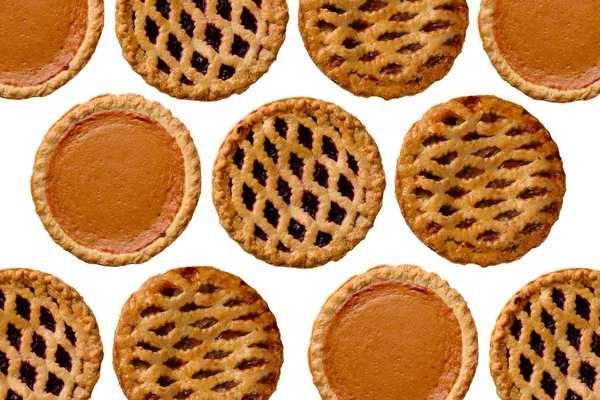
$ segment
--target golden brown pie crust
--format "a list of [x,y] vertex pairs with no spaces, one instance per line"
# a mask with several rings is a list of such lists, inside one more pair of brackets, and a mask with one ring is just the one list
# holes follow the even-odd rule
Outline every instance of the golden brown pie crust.
[[93,314],[77,291],[54,276],[37,271],[26,269],[7,269],[0,272],[0,335],[3,339],[0,343],[0,398],[13,400],[22,399],[73,399],[82,400],[89,399],[100,374],[100,369],[103,356],[103,349],[96,320]]
[[397,164],[396,185],[396,196],[407,224],[422,242],[450,261],[463,264],[474,263],[485,266],[514,261],[542,243],[559,216],[565,191],[565,176],[558,148],[549,133],[539,121],[520,106],[493,96],[473,96],[454,99],[433,107],[417,122],[412,126],[405,138]]
[[116,265],[145,261],[169,245],[185,228],[196,205],[200,189],[199,161],[196,150],[185,126],[157,103],[151,103],[136,95],[102,96],[75,107],[52,127],[43,142],[38,153],[32,178],[32,192],[37,210],[46,228],[57,243],[87,262]]
[[213,200],[222,225],[231,237],[246,251],[258,258],[274,265],[302,268],[315,267],[341,258],[365,237],[381,207],[385,178],[377,145],[358,119],[334,104],[310,98],[290,98],[267,104],[249,114],[230,131],[222,144],[213,169]]
[[134,70],[149,84],[163,92],[178,98],[208,101],[219,100],[244,91],[266,73],[275,59],[284,40],[288,16],[286,0],[117,0],[116,31],[125,58]]
[[376,96],[389,99],[420,93],[447,74],[462,49],[468,24],[468,6],[466,0],[428,0],[416,1],[394,0],[387,1],[375,0],[300,0],[298,25],[306,48],[315,63],[324,74],[343,88],[356,95],[365,97]]
[[260,295],[238,277],[211,267],[189,267],[174,269],[149,279],[124,305],[115,334],[113,354],[113,364],[123,391],[129,400],[168,399],[185,398],[191,400],[268,399],[276,388],[283,360],[283,347],[275,318]]
[[0,30],[2,38],[0,42],[0,96],[14,99],[48,95],[74,77],[88,62],[95,49],[103,27],[103,0],[37,0],[32,2],[15,0],[3,0],[0,6]]
[[598,271],[578,268],[557,271],[539,277],[518,291],[506,304],[499,316],[490,342],[490,370],[500,398],[506,400],[529,398],[546,399],[550,398],[574,400],[596,399],[600,389],[600,322],[598,317],[600,310],[600,277]]
[[479,18],[479,26],[484,46],[494,66],[506,81],[533,98],[557,102],[565,102],[592,98],[598,95],[600,87],[600,31],[597,27],[597,16],[600,12],[600,3],[594,0],[583,0],[571,3],[558,0],[540,0],[533,2],[502,0],[482,0]]
[[309,354],[309,362],[314,382],[324,400],[373,400],[387,398],[411,398],[462,399],[468,390],[477,365],[478,350],[476,329],[470,312],[463,298],[436,275],[414,266],[406,265],[397,267],[380,266],[352,278],[333,293],[324,305],[314,325]]

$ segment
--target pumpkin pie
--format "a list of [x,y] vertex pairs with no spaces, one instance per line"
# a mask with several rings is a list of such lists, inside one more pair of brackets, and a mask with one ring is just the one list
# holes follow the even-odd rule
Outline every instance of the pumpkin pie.
[[558,218],[566,189],[565,176],[558,147],[545,127],[533,116],[520,106],[494,96],[471,96],[454,99],[431,108],[407,133],[398,160],[396,178],[396,196],[407,224],[422,242],[442,256],[453,262],[462,264],[475,263],[484,267],[517,260],[544,241]]
[[213,201],[219,215],[220,222],[231,238],[238,242],[243,249],[269,264],[301,268],[317,267],[331,261],[337,261],[364,239],[381,208],[385,177],[377,145],[358,119],[335,104],[309,98],[290,98],[267,104],[249,114],[230,131],[220,148],[213,171]]
[[38,399],[85,400],[91,397],[92,391],[99,378],[101,364],[103,357],[103,349],[96,320],[93,314],[77,291],[54,276],[37,271],[26,269],[7,269],[0,272],[0,398],[8,400]]
[[74,107],[50,128],[37,153],[31,183],[31,190],[38,214],[53,239],[65,249],[87,262],[113,266],[144,262],[164,249],[180,235],[191,218],[200,194],[200,167],[197,151],[186,127],[158,103],[148,101],[137,95],[104,95]]
[[572,2],[557,0],[516,1],[512,0],[482,0],[479,18],[479,27],[484,47],[493,65],[506,81],[533,98],[557,102],[564,102],[594,98],[600,91],[600,31],[598,27],[598,15],[600,15],[600,3],[596,0],[580,0]]
[[123,391],[129,400],[172,399],[207,400],[268,400],[276,388],[283,360],[283,347],[275,318],[262,298],[257,292],[238,277],[211,267],[186,267],[172,270],[149,279],[124,305],[115,334],[113,354],[113,364]]
[[124,56],[135,72],[142,76],[146,82],[163,92],[178,98],[208,101],[218,100],[243,92],[269,70],[284,40],[288,16],[288,8],[285,0],[118,0],[116,10],[116,31]]
[[500,314],[492,334],[490,349],[490,369],[500,398],[504,400],[521,399],[561,399],[570,400],[597,399],[600,392],[600,273],[594,270],[577,268],[558,271],[540,277],[526,285],[509,300]]
[[103,27],[103,0],[38,0],[34,1],[2,0],[0,4],[0,85],[0,96],[16,99],[48,95],[73,78],[86,64],[95,50]]
[[447,74],[462,49],[468,24],[468,6],[466,0],[350,0],[300,0],[298,24],[305,46],[314,62],[324,74],[343,88],[356,95],[366,97],[374,96],[391,99],[420,93]]
[[379,266],[350,279],[328,298],[314,324],[309,353],[309,362],[314,382],[324,400],[434,399],[462,399],[468,390],[478,362],[477,333],[473,319],[466,303],[461,296],[436,274],[426,272],[415,266]]

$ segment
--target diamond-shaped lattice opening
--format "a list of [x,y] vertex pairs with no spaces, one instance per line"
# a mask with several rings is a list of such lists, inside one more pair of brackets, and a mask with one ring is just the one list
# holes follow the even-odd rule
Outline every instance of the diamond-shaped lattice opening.
[[329,175],[326,167],[318,162],[315,162],[315,168],[313,176],[314,180],[320,185],[325,188],[329,187],[328,186],[328,181]]
[[268,240],[268,236],[267,235],[259,226],[255,225],[254,235],[258,238],[264,241],[266,241]]
[[352,184],[344,175],[340,175],[340,177],[338,183],[338,190],[342,196],[349,198],[350,200],[354,200],[354,189]]
[[264,149],[268,156],[272,159],[274,163],[277,163],[278,159],[278,153],[276,148],[274,144],[266,138],[263,145]]
[[319,247],[324,247],[330,243],[332,239],[332,236],[328,233],[320,231],[319,231],[316,238],[315,244]]
[[149,39],[151,43],[156,44],[158,33],[159,35],[159,28],[157,24],[151,19],[148,17],[146,17],[145,24],[145,30],[147,38]]
[[58,397],[64,386],[64,382],[62,380],[52,373],[48,373],[48,378],[45,389],[45,393],[49,393]]
[[267,174],[266,170],[262,164],[256,160],[255,160],[253,164],[253,169],[252,173],[254,177],[262,186],[266,186]]
[[13,391],[9,389],[7,393],[7,395],[6,400],[23,400],[23,397],[17,394]]
[[547,329],[549,329],[552,334],[554,334],[556,329],[555,324],[555,322],[551,315],[544,309],[543,308],[541,315],[541,317],[542,321]]
[[278,194],[282,197],[286,204],[290,204],[291,193],[291,189],[286,181],[281,178],[278,179],[277,188]]
[[181,43],[176,37],[175,35],[171,34],[169,34],[169,36],[167,44],[167,48],[169,52],[173,57],[179,61],[181,60],[182,50],[183,52],[183,47]]
[[171,73],[171,68],[160,58],[158,58],[157,65],[157,69],[158,69],[168,75],[169,74]]
[[18,315],[25,319],[29,321],[31,312],[30,306],[31,308],[30,302],[26,299],[18,295],[16,297],[16,311]]
[[205,32],[206,42],[218,53],[221,43],[222,39],[222,31],[212,24],[207,24]]
[[531,378],[531,376],[533,372],[533,365],[524,355],[520,355],[520,362],[519,367],[521,374],[526,381],[529,382]]
[[583,318],[589,321],[590,317],[590,305],[589,301],[585,299],[578,295],[576,297],[576,302],[575,300],[576,307],[575,309],[577,314]]
[[313,144],[313,133],[310,129],[305,126],[301,124],[299,124],[298,131],[298,141],[305,147],[310,150],[312,150]]
[[347,214],[346,210],[341,207],[336,203],[335,202],[331,202],[331,207],[328,216],[328,221],[334,223],[338,225],[341,225]]
[[552,398],[554,398],[556,394],[557,385],[555,380],[551,377],[551,375],[544,371],[542,378],[541,383],[542,388],[546,394]]
[[223,80],[227,80],[231,78],[235,73],[235,69],[234,67],[223,64],[220,68],[218,76],[219,79]]
[[256,200],[256,196],[253,190],[244,183],[243,185],[242,192],[242,198],[243,202],[248,210],[252,211]]
[[166,20],[167,19],[169,18],[170,10],[171,10],[170,3],[166,0],[156,0],[156,8]]
[[565,297],[563,292],[555,288],[553,291],[551,296],[554,303],[562,310],[564,310],[564,307]]
[[580,372],[580,380],[587,386],[588,386],[590,390],[593,390],[593,387],[595,383],[596,377],[596,373],[595,368],[588,364],[589,363],[582,362],[581,364],[579,374]]
[[322,143],[322,150],[323,154],[327,155],[331,160],[337,161],[338,159],[338,151],[336,146],[331,138],[327,136],[323,136]]
[[76,343],[76,341],[77,341],[75,332],[73,330],[68,324],[64,323],[65,329],[65,335],[74,347]]
[[200,73],[204,75],[206,75],[208,69],[209,63],[208,59],[204,57],[195,51],[194,51],[191,62],[192,67]]
[[18,350],[20,349],[21,337],[21,331],[17,329],[14,325],[8,323],[7,328],[7,336],[8,340],[11,345],[12,346]]
[[317,212],[318,211],[319,203],[317,196],[307,191],[304,191],[302,199],[302,209],[306,212],[315,220]]
[[277,117],[275,120],[274,126],[276,131],[279,135],[285,139],[286,137],[287,139],[287,132],[288,128],[287,123],[283,120]]
[[567,329],[567,338],[570,344],[577,349],[579,349],[581,336],[581,332],[574,326],[572,324],[568,324]]
[[224,393],[234,388],[239,385],[239,383],[234,381],[226,381],[228,382],[221,383],[213,387],[211,390],[215,392]]
[[290,153],[290,155],[289,166],[292,171],[292,173],[296,176],[301,180],[302,180],[302,176],[304,165],[304,161],[295,154],[294,153]]
[[274,228],[277,228],[279,220],[280,217],[279,212],[275,207],[271,201],[266,201],[265,206],[263,213],[265,218]]
[[1,351],[0,352],[0,372],[6,375],[8,374],[9,362],[9,361],[5,353]]
[[567,375],[569,364],[568,359],[565,353],[559,349],[557,348],[554,355],[554,361],[556,365],[564,375]]
[[306,230],[304,226],[294,219],[290,219],[290,223],[288,229],[288,233],[297,240],[302,242],[304,239],[305,234]]
[[189,14],[184,10],[182,10],[180,17],[180,22],[182,27],[190,38],[193,38],[193,36],[195,28],[195,24],[190,14]]
[[544,343],[541,337],[537,332],[533,331],[530,336],[530,344],[531,348],[535,351],[538,356],[543,357],[543,354],[545,347]]
[[232,8],[230,2],[227,0],[218,0],[217,7],[217,13],[223,18],[229,21],[231,20],[231,14]]
[[195,5],[204,13],[206,9],[206,0],[193,0]]
[[257,21],[255,16],[245,7],[244,7],[242,12],[241,15],[241,23],[244,28],[254,33],[258,32],[257,31]]
[[60,345],[58,345],[56,350],[55,357],[57,364],[61,367],[71,372],[72,364],[71,358],[68,352]]
[[32,352],[42,359],[46,359],[46,345],[45,341],[42,337],[35,333],[33,333],[32,338],[31,348]]
[[35,368],[26,362],[22,362],[19,371],[20,376],[19,377],[22,382],[32,390],[36,380],[37,374]]
[[244,58],[250,47],[248,42],[244,40],[239,36],[238,35],[234,35],[234,40],[232,44],[232,51],[231,49],[232,54],[237,56],[241,58]]
[[522,328],[522,324],[520,320],[516,319],[515,319],[512,324],[510,330],[513,337],[515,337],[516,340],[519,340],[521,333]]

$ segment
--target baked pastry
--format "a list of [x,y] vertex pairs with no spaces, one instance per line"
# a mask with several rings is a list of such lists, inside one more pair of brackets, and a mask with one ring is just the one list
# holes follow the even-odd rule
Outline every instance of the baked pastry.
[[0,30],[1,34],[0,47],[0,97],[19,99],[50,94],[70,80],[87,64],[97,45],[103,26],[103,0],[39,0],[33,1],[3,0],[0,9]]
[[434,107],[412,126],[405,138],[397,165],[396,184],[396,195],[406,222],[421,241],[440,255],[455,263],[476,263],[483,267],[516,260],[543,242],[559,215],[565,190],[565,177],[559,152],[549,133],[539,121],[520,106],[493,96],[472,96],[454,99]]
[[215,400],[235,400],[268,399],[275,390],[283,361],[283,348],[275,318],[260,295],[238,277],[211,267],[189,267],[172,270],[149,279],[124,305],[115,334],[113,357],[113,364],[123,391],[129,400],[164,399]]
[[482,0],[479,18],[479,28],[484,47],[492,63],[503,79],[529,96],[538,99],[556,102],[565,102],[594,98],[600,91],[600,49],[597,45],[600,41],[600,32],[597,27],[600,4],[597,0],[581,0],[574,2],[566,2],[558,0],[524,1],[502,0]]
[[353,116],[334,104],[310,98],[290,98],[267,104],[249,114],[230,131],[220,148],[213,171],[213,199],[221,224],[230,236],[246,251],[271,264],[302,268],[315,267],[341,258],[365,237],[381,207],[385,177],[378,148],[362,124]]
[[598,271],[586,269],[567,269],[544,275],[533,281],[517,292],[505,306],[498,318],[491,340],[490,349],[490,369],[497,388],[498,396],[502,399],[558,399],[573,400],[596,399],[600,390],[600,333],[599,326],[600,298],[600,279]]
[[309,363],[315,385],[324,400],[340,400],[423,399],[458,400],[463,398],[468,390],[478,363],[478,348],[476,327],[467,305],[462,296],[435,274],[426,272],[415,266],[406,265],[395,267],[383,265],[351,278],[328,298],[314,324],[309,351]]
[[197,152],[187,128],[158,103],[148,101],[137,95],[104,95],[74,107],[50,128],[37,153],[31,183],[32,196],[39,216],[52,238],[61,246],[86,262],[114,266],[144,262],[160,252],[176,239],[186,227],[196,206],[200,192],[200,166]]
[[94,315],[77,291],[54,276],[37,271],[26,269],[10,269],[0,271],[0,370],[0,398],[8,400],[39,399],[84,400],[90,398],[93,389],[99,377],[103,350],[98,328]]
[[389,99],[420,93],[447,74],[462,49],[468,24],[468,8],[466,0],[424,0],[420,1],[388,0],[300,0],[299,27],[306,49],[313,60],[323,73],[343,88],[356,95],[365,97],[376,96]]
[[288,19],[288,8],[284,0],[118,0],[116,12],[116,31],[125,58],[134,70],[143,77],[146,82],[163,92],[178,98],[200,100],[217,100],[243,92],[266,72],[275,59],[285,37],[285,31]]

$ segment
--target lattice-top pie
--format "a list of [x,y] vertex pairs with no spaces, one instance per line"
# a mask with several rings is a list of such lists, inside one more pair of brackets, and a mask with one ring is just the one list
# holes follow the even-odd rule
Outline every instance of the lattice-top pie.
[[468,8],[466,0],[300,0],[299,27],[308,52],[321,71],[343,88],[359,96],[377,96],[387,99],[396,98],[421,92],[446,75],[462,49],[468,24]]
[[244,250],[271,264],[305,268],[318,266],[342,257],[362,240],[371,227],[380,208],[385,184],[385,178],[378,148],[361,123],[353,116],[334,104],[308,98],[293,98],[270,103],[249,114],[231,130],[220,148],[213,172],[213,200],[219,214],[221,223],[231,237],[241,245]]
[[600,15],[600,2],[596,0],[579,0],[571,3],[561,0],[518,1],[512,0],[482,0],[479,17],[479,28],[484,47],[493,65],[506,81],[533,98],[557,102],[563,102],[594,98],[600,91],[600,31],[597,26]]
[[217,100],[243,92],[266,72],[274,60],[285,37],[285,31],[288,18],[288,9],[285,0],[118,0],[116,16],[117,35],[125,57],[135,71],[143,77],[149,84],[174,97],[199,100]]
[[11,0],[1,0],[0,8],[0,96],[10,98],[23,98],[48,95],[73,78],[87,63],[96,48],[103,26],[103,15],[104,11],[103,0],[37,0],[33,1]]
[[527,285],[513,296],[501,312],[492,335],[490,353],[490,369],[497,388],[498,395],[501,399],[576,400],[596,400],[600,391],[600,277],[598,271],[586,269],[567,269],[542,276]]
[[424,400],[461,400],[467,393],[478,363],[477,333],[473,319],[464,298],[435,274],[426,272],[415,266],[405,265],[396,267],[383,265],[350,279],[328,298],[314,324],[309,353],[309,362],[314,382],[324,400],[387,400],[391,399]]
[[120,384],[129,400],[185,399],[194,400],[267,400],[276,388],[283,360],[283,348],[275,318],[260,295],[238,277],[211,267],[189,267],[171,270],[148,280],[124,305],[115,335],[113,362]]
[[94,315],[77,292],[59,279],[51,275],[27,269],[11,269],[0,271],[0,398],[8,400],[47,400],[58,399],[65,400],[74,399],[79,400],[90,399],[92,391],[99,377],[103,351],[98,328]]
[[40,218],[53,239],[65,249],[87,262],[115,266],[146,261],[164,249],[182,233],[191,218],[200,194],[200,166],[197,152],[187,128],[158,103],[148,101],[137,95],[104,95],[74,107],[50,128],[38,150],[31,182],[32,195]]
[[431,108],[410,130],[405,138],[397,166],[396,195],[405,219],[418,238],[439,254],[453,262],[465,264],[472,263],[487,266],[516,260],[544,241],[559,215],[565,190],[565,177],[559,152],[549,133],[539,121],[520,106],[492,96],[473,96],[454,99]]

